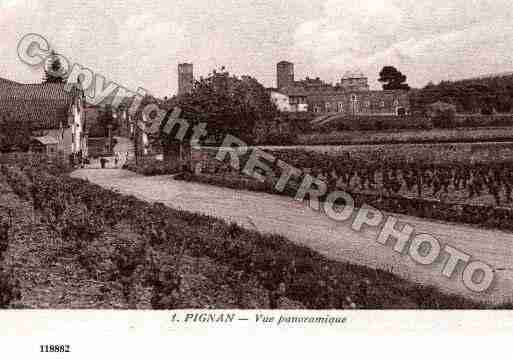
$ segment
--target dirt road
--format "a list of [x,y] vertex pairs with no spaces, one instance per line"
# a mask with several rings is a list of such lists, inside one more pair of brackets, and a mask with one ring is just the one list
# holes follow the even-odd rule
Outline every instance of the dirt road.
[[302,204],[287,197],[229,189],[200,184],[175,181],[169,176],[144,177],[128,171],[113,169],[102,170],[86,169],[74,172],[72,176],[87,179],[102,186],[152,202],[161,202],[174,208],[203,213],[237,223],[251,229],[281,234],[293,242],[307,246],[334,260],[345,261],[391,271],[407,279],[423,284],[435,286],[446,292],[457,293],[481,301],[500,303],[513,298],[513,234],[501,231],[485,230],[464,225],[451,224],[401,215],[397,216],[402,223],[408,223],[414,227],[417,233],[427,233],[433,235],[444,245],[450,245],[472,256],[474,260],[484,261],[496,269],[496,280],[489,292],[478,294],[470,292],[461,282],[462,268],[450,279],[442,276],[441,271],[445,261],[428,266],[422,266],[412,261],[409,256],[402,256],[392,250],[393,241],[387,247],[376,242],[378,230],[369,228],[363,232],[354,232],[350,227],[350,223],[337,223],[322,214],[308,209]]

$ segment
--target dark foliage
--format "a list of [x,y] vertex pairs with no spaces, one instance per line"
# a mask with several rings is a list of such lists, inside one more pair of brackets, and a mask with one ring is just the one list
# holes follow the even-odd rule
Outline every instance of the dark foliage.
[[46,65],[44,72],[44,77],[43,82],[48,83],[65,83],[64,69],[60,59],[58,55],[52,50],[50,55],[47,60]]
[[19,121],[18,119],[10,118],[4,115],[0,114],[0,152],[22,151],[26,151],[29,149],[31,136],[30,123],[25,121]]
[[393,66],[385,66],[380,72],[378,81],[384,83],[383,90],[409,90],[410,86],[406,83],[407,77],[399,71]]
[[247,143],[254,143],[255,127],[266,127],[267,121],[273,121],[278,116],[278,112],[264,86],[255,79],[249,76],[236,77],[221,69],[221,71],[215,70],[207,77],[195,82],[191,93],[175,97],[167,101],[164,106],[169,109],[177,106],[192,114],[194,123],[203,122],[207,124],[208,137],[215,142],[220,142],[228,133],[238,137]]
[[486,115],[490,115],[494,113],[510,113],[513,109],[513,75],[500,76],[456,81],[443,81],[436,85],[432,83],[420,90],[416,90],[411,93],[411,103],[413,108],[420,111],[428,105],[438,101],[454,104],[458,113],[472,113]]

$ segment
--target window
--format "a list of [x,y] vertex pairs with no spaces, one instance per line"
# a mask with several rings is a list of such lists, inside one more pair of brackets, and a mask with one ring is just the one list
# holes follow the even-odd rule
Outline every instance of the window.
[[343,112],[344,110],[344,103],[342,102],[338,102],[338,112]]

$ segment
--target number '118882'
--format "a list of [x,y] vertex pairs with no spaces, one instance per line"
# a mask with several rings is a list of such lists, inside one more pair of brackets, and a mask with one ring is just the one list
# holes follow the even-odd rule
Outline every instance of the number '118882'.
[[45,353],[69,353],[70,351],[70,346],[68,345],[40,345],[40,352]]

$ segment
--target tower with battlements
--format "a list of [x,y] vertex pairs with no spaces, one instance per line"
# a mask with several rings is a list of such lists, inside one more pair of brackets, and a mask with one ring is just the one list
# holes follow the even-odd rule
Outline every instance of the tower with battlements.
[[189,93],[192,91],[194,79],[193,70],[193,63],[183,63],[178,65],[178,95]]
[[294,85],[294,64],[290,62],[286,61],[282,61],[277,64],[277,88],[280,89],[290,86]]

